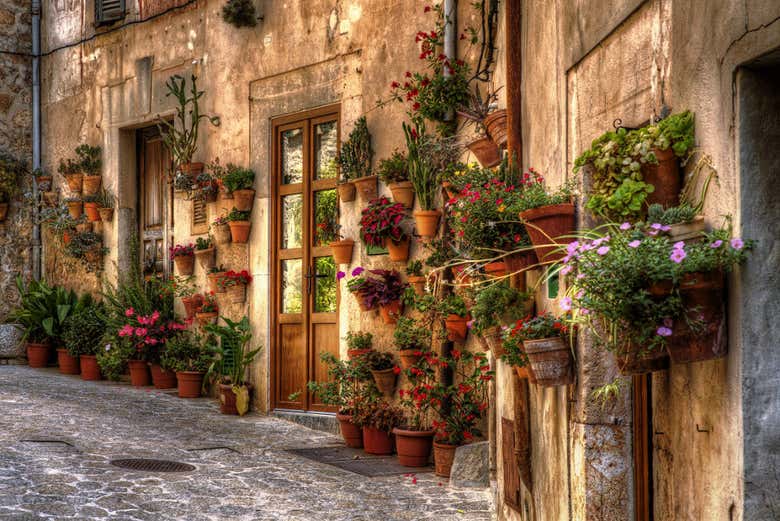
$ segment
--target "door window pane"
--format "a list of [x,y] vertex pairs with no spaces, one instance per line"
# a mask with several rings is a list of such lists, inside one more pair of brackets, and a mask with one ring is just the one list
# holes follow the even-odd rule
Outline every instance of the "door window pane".
[[303,133],[301,129],[293,129],[282,132],[281,137],[281,164],[282,180],[283,184],[294,184],[303,182]]
[[314,246],[328,245],[332,241],[338,240],[338,215],[337,210],[338,198],[336,189],[330,189],[315,192],[314,205],[315,203],[314,214],[315,221],[314,224]]
[[315,179],[331,179],[336,178],[337,174],[336,160],[338,137],[336,121],[332,121],[316,125],[314,131],[315,155],[315,171],[314,175]]
[[282,197],[282,241],[281,249],[296,248],[302,247],[302,220],[303,198],[303,194],[294,194]]
[[333,257],[328,256],[315,258],[315,271],[316,279],[314,300],[314,312],[321,313],[330,313],[336,311],[337,301],[336,266]]
[[282,260],[281,303],[282,313],[302,313],[302,263],[301,259]]

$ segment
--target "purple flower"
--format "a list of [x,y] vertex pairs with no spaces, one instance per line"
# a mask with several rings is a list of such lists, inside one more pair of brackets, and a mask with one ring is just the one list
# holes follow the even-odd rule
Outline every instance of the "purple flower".
[[365,271],[364,268],[360,267],[356,267],[351,273],[354,278],[354,276],[358,276],[361,274]]
[[670,260],[678,264],[682,262],[682,261],[687,255],[683,249],[674,249],[670,256]]
[[467,329],[472,329],[474,322],[474,320],[470,320],[465,324],[467,325]]
[[573,269],[571,265],[565,265],[560,271],[560,273],[561,275],[565,275],[572,271],[572,269]]
[[342,271],[338,271],[337,274],[337,280],[339,280],[343,279],[346,275],[346,273]]
[[660,326],[656,331],[657,335],[664,337],[667,337],[672,335],[672,330],[669,328],[664,326]]
[[634,240],[628,243],[628,245],[629,247],[634,248],[638,248],[641,243],[641,241],[639,240]]
[[721,240],[716,240],[710,244],[710,248],[711,248],[715,249],[720,247],[723,243],[723,241]]
[[730,242],[732,248],[738,250],[743,248],[744,244],[742,240],[738,238],[732,238]]
[[580,313],[584,315],[586,315],[590,314],[590,310],[586,308],[580,308]]
[[580,290],[576,295],[576,298],[581,299],[585,294],[584,290]]
[[559,305],[562,310],[565,311],[570,311],[572,307],[572,300],[571,298],[567,296],[568,297],[563,297],[560,301]]
[[625,222],[620,225],[620,230],[621,230],[625,231],[631,228],[631,224],[629,222]]
[[666,232],[670,231],[671,230],[671,226],[667,225],[663,225],[660,229],[661,231]]
[[659,223],[653,223],[652,225],[651,223],[651,228],[654,230],[661,230],[663,226]]
[[586,277],[585,274],[581,273],[578,273],[576,277],[576,279],[580,280],[585,278]]
[[607,254],[609,252],[610,248],[609,246],[603,246],[599,248],[598,247],[597,253],[598,255],[603,256]]
[[567,245],[567,252],[569,255],[573,255],[577,250],[579,246],[579,241],[576,240],[571,242]]
[[683,241],[679,241],[674,244],[673,247],[675,250],[682,249],[684,248],[685,244],[685,242]]
[[657,230],[652,230],[647,233],[649,234],[647,235],[654,236],[658,235],[659,231]]

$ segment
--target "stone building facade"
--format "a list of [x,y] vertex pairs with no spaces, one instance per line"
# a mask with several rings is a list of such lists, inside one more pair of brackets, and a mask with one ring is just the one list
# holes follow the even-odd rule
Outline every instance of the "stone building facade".
[[[497,479],[499,519],[539,521],[645,519],[763,520],[777,515],[778,425],[777,329],[778,201],[770,184],[778,165],[780,112],[777,86],[780,42],[780,6],[772,1],[621,0],[500,2],[494,83],[505,83],[507,45],[522,49],[522,159],[556,184],[569,177],[574,159],[619,118],[626,125],[639,125],[670,110],[696,112],[698,147],[711,157],[719,182],[711,189],[705,210],[709,223],[729,213],[742,235],[760,239],[752,260],[729,281],[729,355],[725,359],[669,369],[643,382],[625,381],[619,398],[605,406],[595,401],[591,391],[616,377],[617,369],[583,337],[577,348],[577,384],[551,389],[518,386],[509,367],[494,361],[498,373],[489,428]],[[174,112],[164,84],[172,74],[196,75],[204,92],[202,110],[220,118],[220,126],[203,126],[196,160],[247,165],[258,173],[250,243],[221,247],[216,261],[233,269],[248,269],[254,277],[246,305],[221,303],[227,316],[249,315],[255,337],[265,348],[252,369],[256,407],[263,411],[283,409],[287,390],[280,389],[275,308],[280,285],[275,226],[279,210],[276,129],[287,123],[334,116],[342,142],[359,116],[366,114],[377,160],[403,147],[403,106],[374,107],[387,96],[389,84],[417,65],[419,50],[414,43],[416,32],[432,27],[415,0],[256,0],[262,19],[255,28],[236,29],[221,20],[222,1],[211,0],[143,2],[126,0],[124,17],[113,25],[94,25],[94,2],[43,1],[43,164],[49,172],[81,142],[102,146],[104,184],[118,196],[116,218],[102,229],[109,250],[103,275],[112,281],[129,268],[139,221],[139,156],[145,130]],[[0,79],[0,139],[30,147],[26,92],[6,73]],[[342,285],[331,337],[357,328],[373,331],[379,349],[392,350],[391,330],[375,317],[361,312]],[[70,287],[96,292],[102,280],[61,259],[56,242],[48,241],[44,253],[47,278]],[[166,243],[186,243],[205,232],[193,219],[193,202],[171,195]],[[508,431],[520,421],[530,426],[529,482],[509,491],[507,477],[517,466]],[[340,225],[355,240],[361,204],[340,203]],[[368,255],[358,240],[351,267],[390,267],[386,256]],[[556,311],[556,295],[543,286],[536,293],[537,308]],[[520,6],[522,25],[507,27],[504,19],[507,2]],[[231,208],[231,202],[222,200],[206,205],[208,223]],[[468,1],[459,5],[459,25],[475,23]],[[26,21],[26,8],[10,9],[16,25]],[[3,12],[0,8],[0,43],[18,45],[4,36]],[[18,58],[0,54],[1,68]],[[3,92],[15,93],[5,111]],[[644,443],[647,465],[637,463]],[[344,357],[347,348],[341,341],[334,348]],[[199,285],[205,286],[205,274],[196,270]],[[641,433],[636,422],[651,422]],[[461,58],[472,58],[462,44]]]

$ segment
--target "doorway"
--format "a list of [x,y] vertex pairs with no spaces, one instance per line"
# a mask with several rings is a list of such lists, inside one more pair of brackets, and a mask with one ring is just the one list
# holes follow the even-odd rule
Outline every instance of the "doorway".
[[138,165],[137,170],[138,192],[137,209],[139,246],[141,250],[140,255],[144,277],[149,278],[155,276],[167,278],[172,272],[168,253],[173,227],[172,188],[167,181],[171,166],[171,159],[158,128],[154,126],[137,130],[136,136]]
[[327,379],[327,368],[319,359],[322,352],[339,356],[338,308],[339,300],[335,263],[328,244],[338,238],[338,207],[336,158],[339,142],[340,115],[338,105],[273,120],[272,184],[274,207],[272,242],[272,294],[273,344],[271,364],[272,370],[272,408],[306,411],[336,412],[307,391],[307,382],[312,380],[323,381]]

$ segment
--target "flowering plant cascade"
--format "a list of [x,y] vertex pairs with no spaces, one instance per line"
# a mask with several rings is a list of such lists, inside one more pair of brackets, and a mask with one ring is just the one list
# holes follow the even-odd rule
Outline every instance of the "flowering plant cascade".
[[170,253],[172,257],[189,256],[194,256],[195,246],[191,243],[187,245],[176,244],[178,245],[170,247]]
[[407,234],[401,225],[406,217],[405,206],[400,203],[392,203],[387,197],[383,196],[369,202],[368,206],[362,210],[360,237],[366,245],[382,246],[386,239],[399,242],[406,238]]
[[252,282],[252,277],[247,270],[243,270],[239,272],[234,271],[230,270],[219,280],[219,284],[224,288],[232,287],[238,285],[247,285]]
[[186,329],[186,324],[173,320],[166,323],[161,320],[161,313],[156,310],[149,315],[143,315],[137,312],[132,308],[127,308],[125,312],[126,322],[117,332],[119,340],[128,343],[134,350],[133,359],[149,361],[156,361],[164,345],[171,336]]

